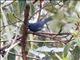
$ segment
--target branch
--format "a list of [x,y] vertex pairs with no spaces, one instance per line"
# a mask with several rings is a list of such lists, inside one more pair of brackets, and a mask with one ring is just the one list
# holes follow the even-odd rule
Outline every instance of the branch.
[[46,32],[34,32],[28,31],[29,34],[33,34],[37,35],[40,34],[51,35],[71,35],[71,33],[58,33],[60,34],[54,33],[52,33],[48,32],[50,33]]
[[22,52],[22,56],[23,60],[28,60],[28,58],[26,57],[28,53],[29,52],[26,53],[25,49],[26,51],[27,40],[26,42],[28,34],[27,31],[28,33],[28,20],[29,14],[30,6],[27,4],[24,11],[24,21],[22,27],[22,33],[21,44]]

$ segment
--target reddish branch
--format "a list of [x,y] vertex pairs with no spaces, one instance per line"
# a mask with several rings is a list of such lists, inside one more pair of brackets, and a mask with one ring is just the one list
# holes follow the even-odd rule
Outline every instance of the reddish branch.
[[28,51],[26,54],[26,50],[27,40],[26,42],[27,38],[28,32],[27,34],[28,30],[28,20],[29,14],[30,6],[27,4],[24,11],[24,22],[22,27],[22,29],[23,27],[22,32],[21,44],[22,50],[22,56],[23,60],[28,60],[27,55]]
[[48,32],[50,33],[46,32],[34,32],[28,31],[29,34],[33,34],[37,35],[40,34],[51,35],[71,35],[71,33],[58,33],[60,34],[54,33],[52,33]]

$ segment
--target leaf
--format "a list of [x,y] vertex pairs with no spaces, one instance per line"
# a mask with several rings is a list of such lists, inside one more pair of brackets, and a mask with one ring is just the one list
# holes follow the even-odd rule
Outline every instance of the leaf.
[[79,60],[80,58],[80,47],[76,46],[72,53],[73,57],[73,60]]
[[77,3],[77,1],[70,1],[69,5],[68,6],[68,12],[76,10],[75,9],[75,7]]
[[55,13],[56,15],[57,11],[57,10],[53,4],[53,6],[50,4],[48,4],[45,8],[46,10],[52,13]]
[[63,60],[62,59],[56,52],[55,55],[59,60]]
[[49,26],[51,30],[58,33],[60,29],[64,26],[64,23],[60,20],[55,20],[57,19],[53,20],[54,21],[50,22]]
[[19,4],[18,2],[14,2],[12,5],[12,8],[11,12],[13,12],[16,16],[20,17],[20,13]]
[[77,17],[73,16],[66,16],[66,21],[70,23],[74,23],[79,19]]
[[21,14],[24,9],[26,4],[26,0],[18,0],[19,2],[19,3],[20,12]]
[[80,47],[80,39],[79,39],[75,40],[75,41],[78,47],[79,45]]
[[66,57],[67,57],[68,52],[71,46],[71,44],[69,44],[65,46],[63,56]]
[[30,4],[31,9],[30,7],[31,11],[31,15],[33,15],[35,11],[34,5],[32,4]]
[[[15,60],[15,54],[13,54],[9,53],[8,58],[8,60]],[[13,53],[15,53],[15,50],[13,49],[10,51]]]
[[2,17],[1,11],[0,14],[0,21]]
[[17,21],[15,17],[14,17],[12,13],[8,13],[7,15],[8,19],[8,23],[11,24]]
[[69,55],[69,50],[71,47],[72,46],[71,43],[68,43],[64,48],[63,57],[62,55],[63,60],[69,60],[68,55],[69,57],[68,53]]
[[57,12],[54,16],[55,19],[60,20],[64,19],[65,17],[64,12],[60,11],[57,11]]

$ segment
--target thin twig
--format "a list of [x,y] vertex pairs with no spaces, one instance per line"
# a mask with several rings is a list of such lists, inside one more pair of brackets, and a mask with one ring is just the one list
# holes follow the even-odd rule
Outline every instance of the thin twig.
[[28,42],[34,42],[38,43],[42,42],[47,43],[54,43],[58,41],[46,41],[34,40],[28,40]]
[[55,33],[45,32],[34,32],[28,31],[29,34],[40,34],[51,35],[71,35],[71,33],[58,33],[60,34]]

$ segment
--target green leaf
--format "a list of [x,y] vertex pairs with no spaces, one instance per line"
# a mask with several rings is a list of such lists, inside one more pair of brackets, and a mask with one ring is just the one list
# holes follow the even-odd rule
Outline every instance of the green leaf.
[[1,11],[0,14],[0,21],[2,17]]
[[[13,54],[9,53],[8,58],[8,60],[15,60],[15,54]],[[9,52],[15,53],[15,50],[13,49]]]
[[46,10],[52,13],[55,13],[56,14],[58,10],[56,9],[54,5],[53,6],[50,4],[48,4],[45,8]]
[[12,13],[8,13],[7,15],[8,19],[8,23],[11,24],[16,22],[17,20],[13,15]]
[[79,60],[80,58],[80,47],[76,46],[72,53],[73,57],[73,59],[71,60]]
[[60,20],[65,18],[64,12],[58,10],[56,14],[54,16],[55,19]]
[[67,44],[64,49],[63,57],[64,56],[65,57],[67,57],[68,52],[71,46],[71,44]]
[[26,0],[18,0],[19,2],[20,13],[22,13],[24,9],[26,4]]
[[75,41],[78,47],[79,45],[80,47],[80,39],[79,39],[75,40]]
[[18,2],[15,2],[12,4],[13,8],[12,7],[11,12],[13,12],[16,16],[20,17],[20,13],[19,4]]
[[31,9],[30,7],[31,11],[30,9],[31,12],[31,15],[33,15],[35,11],[34,5],[32,4],[30,4]]
[[79,19],[77,17],[73,16],[66,16],[66,21],[70,23],[74,23]]
[[77,1],[70,1],[69,5],[68,6],[68,12],[74,11],[75,9],[75,7],[77,3]]

